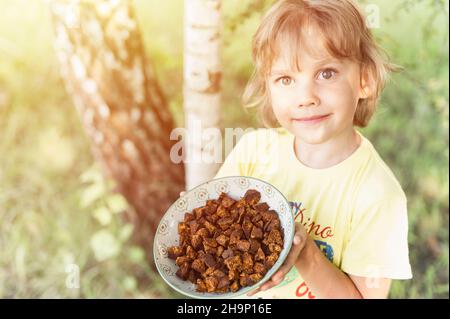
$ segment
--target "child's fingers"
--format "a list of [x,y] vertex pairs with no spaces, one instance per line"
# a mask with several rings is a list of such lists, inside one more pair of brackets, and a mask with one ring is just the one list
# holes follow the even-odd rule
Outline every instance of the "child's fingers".
[[301,224],[301,223],[296,222],[295,225],[295,233],[294,240],[295,242],[295,237],[297,237],[301,240],[303,240],[306,236],[307,234],[305,229]]
[[284,275],[283,275],[275,277],[274,275],[273,277],[262,285],[261,286],[258,291],[264,291],[269,289],[275,286],[276,286],[281,283],[284,278]]
[[247,296],[252,296],[257,293],[261,291],[267,290],[277,285],[281,282],[284,277],[283,275],[281,279],[276,278],[275,280],[274,277],[273,277],[265,283],[258,288],[248,293],[247,292]]
[[256,289],[247,294],[249,296],[251,296],[257,293],[257,292],[267,290],[277,285],[284,279],[285,273],[280,273],[280,271],[274,275],[266,282]]
[[291,247],[291,249],[282,266],[280,269],[283,273],[287,270],[284,268],[289,268],[287,271],[293,266],[296,262],[304,246],[305,237],[303,237],[303,235],[300,230],[294,235],[293,244]]
[[247,292],[247,296],[251,297],[252,296],[261,290],[259,289],[261,288],[256,288],[258,289],[253,290],[248,293]]

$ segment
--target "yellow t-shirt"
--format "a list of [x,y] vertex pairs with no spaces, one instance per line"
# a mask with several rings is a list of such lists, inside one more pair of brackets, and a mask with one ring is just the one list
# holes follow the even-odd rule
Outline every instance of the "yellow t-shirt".
[[[215,178],[238,175],[255,177],[270,183],[283,193],[291,203],[296,222],[300,222],[327,258],[343,271],[349,274],[373,278],[410,279],[412,276],[408,253],[408,240],[407,199],[398,181],[368,140],[359,132],[362,141],[357,150],[346,159],[338,164],[325,169],[315,169],[307,167],[298,160],[294,151],[294,136],[282,127],[277,129],[259,129],[244,135],[230,153]],[[314,293],[308,288],[294,266],[281,284],[266,291],[257,293],[254,297],[271,298],[315,298]]]

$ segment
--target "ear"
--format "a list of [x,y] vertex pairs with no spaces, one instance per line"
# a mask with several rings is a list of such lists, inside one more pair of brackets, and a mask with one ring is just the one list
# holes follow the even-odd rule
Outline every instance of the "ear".
[[360,94],[359,98],[362,99],[366,99],[370,97],[374,92],[374,83],[372,75],[371,77],[367,68],[363,68],[361,69],[360,82]]

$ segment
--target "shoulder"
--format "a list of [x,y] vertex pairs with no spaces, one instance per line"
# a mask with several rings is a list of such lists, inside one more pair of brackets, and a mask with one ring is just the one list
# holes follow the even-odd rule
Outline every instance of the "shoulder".
[[367,138],[363,137],[366,155],[365,159],[364,168],[361,173],[361,180],[357,198],[357,203],[360,207],[365,206],[381,205],[387,201],[397,201],[406,203],[406,196],[400,183],[393,172],[382,158],[373,145]]

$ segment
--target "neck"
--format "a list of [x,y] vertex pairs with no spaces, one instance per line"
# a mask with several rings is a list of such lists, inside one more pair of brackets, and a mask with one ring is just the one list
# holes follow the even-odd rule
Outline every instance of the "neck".
[[345,131],[339,135],[321,144],[309,144],[295,137],[294,144],[294,148],[296,156],[305,166],[316,169],[322,169],[331,167],[347,159],[350,155],[354,153],[361,143],[361,139],[353,127],[351,130]]

